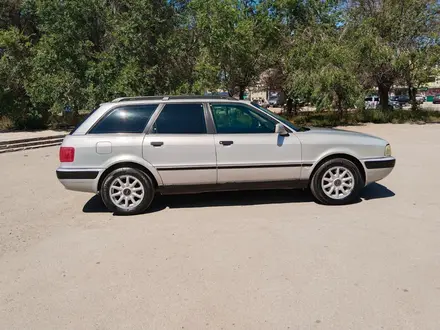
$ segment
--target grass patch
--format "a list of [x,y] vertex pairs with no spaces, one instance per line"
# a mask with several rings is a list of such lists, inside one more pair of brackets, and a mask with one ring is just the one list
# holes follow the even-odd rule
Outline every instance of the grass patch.
[[302,112],[296,116],[289,117],[284,116],[289,120],[299,126],[330,127],[340,126],[357,125],[364,123],[392,123],[396,124],[407,123],[414,123],[418,124],[431,123],[440,123],[440,111],[426,110],[416,110],[418,111],[402,110],[385,111],[379,110],[362,110],[358,111],[345,112],[341,119],[339,113],[330,111],[322,112]]

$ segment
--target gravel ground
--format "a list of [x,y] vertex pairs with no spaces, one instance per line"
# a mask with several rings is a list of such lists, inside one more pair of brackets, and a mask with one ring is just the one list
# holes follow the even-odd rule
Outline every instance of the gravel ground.
[[349,206],[328,207],[315,204],[307,193],[291,191],[228,193],[163,198],[156,202],[151,213],[133,217],[118,217],[106,212],[96,196],[64,190],[55,177],[58,148],[51,148],[0,155],[3,182],[0,192],[0,329],[318,329],[440,329],[440,203],[439,199],[440,125],[368,125],[351,129],[379,135],[390,141],[398,161],[394,172],[386,179],[365,189],[362,202]]

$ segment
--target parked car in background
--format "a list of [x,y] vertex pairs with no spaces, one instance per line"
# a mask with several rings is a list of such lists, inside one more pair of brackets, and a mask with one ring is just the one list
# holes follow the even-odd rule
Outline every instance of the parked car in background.
[[416,95],[416,102],[419,104],[421,104],[425,102],[426,100],[425,96],[421,95]]
[[398,102],[402,105],[406,105],[406,104],[410,103],[410,100],[409,96],[405,95],[399,95],[397,99]]
[[260,106],[265,108],[269,108],[270,104],[269,102],[262,98],[258,98],[260,99],[255,99],[250,102],[252,102],[259,105]]
[[280,105],[278,100],[279,100],[278,96],[270,96],[268,100],[269,106],[276,107]]
[[436,94],[438,95],[434,96],[433,100],[433,104],[440,104],[440,94]]
[[122,98],[103,104],[63,141],[60,151],[60,165],[56,172],[58,179],[67,189],[85,192],[98,193],[109,210],[121,214],[137,214],[146,211],[157,194],[176,194],[226,190],[275,189],[309,188],[318,202],[335,206],[358,201],[361,190],[368,184],[382,179],[391,173],[395,165],[388,142],[378,137],[345,130],[299,127],[259,105],[228,98],[172,96],[167,97],[150,97]]
[[377,96],[368,96],[364,99],[365,103],[365,109],[376,109],[379,104],[379,97]]
[[286,100],[284,92],[279,92],[270,91],[268,97],[268,102],[269,106],[277,107],[281,107],[285,104]]
[[402,109],[402,104],[395,99],[391,99],[390,97],[388,104],[393,110],[397,110]]

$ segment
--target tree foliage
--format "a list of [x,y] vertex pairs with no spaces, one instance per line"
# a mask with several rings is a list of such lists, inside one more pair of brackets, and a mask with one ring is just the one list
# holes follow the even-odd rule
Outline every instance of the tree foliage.
[[383,107],[387,106],[390,87],[397,84],[407,86],[414,100],[417,88],[424,85],[432,74],[432,68],[439,64],[440,25],[438,0],[359,0],[355,1],[287,0],[2,0],[0,4],[0,116],[8,116],[19,126],[40,126],[58,117],[68,107],[76,114],[82,110],[91,110],[102,102],[121,96],[165,94],[195,94],[224,89],[243,97],[245,89],[262,79],[269,87],[283,90],[293,99],[307,99],[320,108],[344,110],[353,107],[370,88],[378,88]]

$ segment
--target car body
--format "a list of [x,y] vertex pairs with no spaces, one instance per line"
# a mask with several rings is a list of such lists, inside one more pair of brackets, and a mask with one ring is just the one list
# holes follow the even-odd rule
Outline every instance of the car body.
[[270,98],[269,96],[268,102],[270,106],[278,106],[279,104],[279,97],[277,96],[271,96]]
[[410,102],[410,99],[408,95],[399,95],[397,101],[402,105],[404,105]]
[[390,106],[393,110],[397,110],[402,109],[402,104],[397,101],[395,101],[389,100],[388,105],[389,103],[389,108]]
[[435,95],[433,99],[433,104],[440,104],[440,94],[436,95]]
[[285,103],[285,93],[281,91],[269,91],[268,100],[269,106],[280,107],[284,105]]
[[416,95],[416,101],[419,105],[420,104],[424,103],[426,99],[425,96],[421,95]]
[[252,102],[264,108],[268,108],[270,106],[269,101],[268,103],[265,99],[259,98],[260,99],[256,99],[252,100]]
[[364,101],[365,103],[365,109],[376,109],[380,103],[379,97],[372,95],[374,96],[369,96],[365,97]]
[[284,188],[310,188],[319,202],[326,204],[346,204],[357,198],[361,189],[367,184],[383,179],[391,172],[395,164],[389,144],[381,138],[355,132],[333,129],[297,127],[283,118],[254,103],[227,98],[199,97],[141,97],[137,98],[124,98],[103,104],[64,140],[60,149],[60,164],[56,176],[67,189],[100,194],[105,204],[110,210],[123,214],[134,214],[144,212],[151,203],[156,193],[167,194],[204,192],[209,191]]

